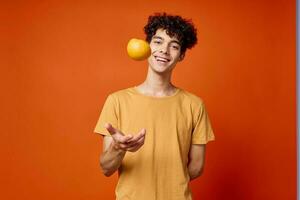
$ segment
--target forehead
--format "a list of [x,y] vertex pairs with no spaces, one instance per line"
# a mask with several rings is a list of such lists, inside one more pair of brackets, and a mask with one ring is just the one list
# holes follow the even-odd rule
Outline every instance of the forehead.
[[157,29],[155,35],[153,35],[153,39],[157,38],[160,39],[172,41],[179,43],[179,41],[177,37],[175,35],[171,37],[168,35],[165,29]]

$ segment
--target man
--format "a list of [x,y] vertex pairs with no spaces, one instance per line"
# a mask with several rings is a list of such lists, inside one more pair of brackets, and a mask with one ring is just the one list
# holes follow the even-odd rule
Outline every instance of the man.
[[100,160],[101,167],[105,175],[109,176],[118,170],[119,174],[119,180],[116,189],[116,200],[189,200],[193,198],[188,185],[189,181],[199,176],[203,173],[205,157],[205,147],[206,143],[215,139],[211,124],[202,99],[197,96],[175,86],[171,82],[172,72],[177,63],[183,60],[187,48],[191,48],[197,43],[196,30],[192,23],[179,16],[174,16],[164,13],[150,16],[144,29],[147,36],[146,40],[150,43],[151,55],[148,59],[148,73],[145,81],[140,85],[117,91],[108,96],[104,105],[94,132],[104,135],[103,150]]

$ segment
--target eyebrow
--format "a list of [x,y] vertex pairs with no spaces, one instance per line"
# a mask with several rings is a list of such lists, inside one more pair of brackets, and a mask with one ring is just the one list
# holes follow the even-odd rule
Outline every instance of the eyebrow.
[[[151,38],[155,39],[159,39],[164,40],[162,37],[158,36],[154,36]],[[181,45],[179,41],[175,40],[171,40],[171,44],[173,42],[174,43],[178,43],[176,44]]]

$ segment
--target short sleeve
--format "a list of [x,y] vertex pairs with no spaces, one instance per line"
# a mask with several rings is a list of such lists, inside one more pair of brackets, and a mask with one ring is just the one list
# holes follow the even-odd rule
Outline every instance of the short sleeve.
[[109,123],[114,127],[118,128],[118,119],[117,104],[115,98],[111,95],[109,95],[106,100],[104,104],[99,118],[97,122],[96,126],[94,130],[95,133],[98,133],[102,135],[106,135],[110,136],[110,133],[106,130],[105,126],[104,128],[105,123]]
[[215,138],[213,131],[208,114],[205,107],[204,103],[203,102],[200,104],[200,108],[197,109],[196,114],[192,135],[192,144],[205,144],[216,139]]

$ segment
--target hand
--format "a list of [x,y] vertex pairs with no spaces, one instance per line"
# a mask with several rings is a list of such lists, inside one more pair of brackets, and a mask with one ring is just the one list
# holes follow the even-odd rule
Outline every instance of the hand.
[[105,127],[108,130],[112,137],[115,144],[115,147],[124,151],[136,152],[144,143],[146,131],[145,129],[141,129],[138,134],[134,136],[130,134],[126,135],[119,130],[113,127],[111,124],[107,123],[106,122]]

